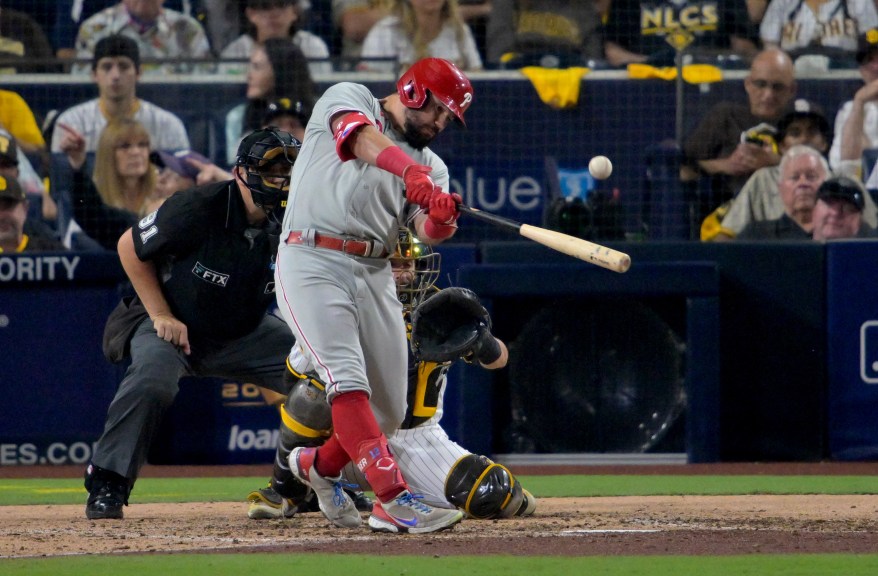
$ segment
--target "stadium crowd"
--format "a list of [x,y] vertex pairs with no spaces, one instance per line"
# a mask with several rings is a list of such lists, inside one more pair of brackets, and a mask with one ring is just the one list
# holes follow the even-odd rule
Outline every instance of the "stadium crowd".
[[[744,223],[722,224],[725,213],[740,214],[739,192],[760,184],[779,216],[778,169],[784,149],[798,143],[792,129],[821,135],[820,149],[833,172],[869,186],[862,157],[878,144],[878,14],[873,0],[688,0],[684,1],[598,0],[579,2],[556,0],[108,0],[8,1],[0,8],[0,74],[52,73],[90,76],[99,90],[98,98],[67,109],[35,112],[15,92],[0,93],[0,131],[15,144],[17,176],[28,202],[28,217],[70,249],[101,249],[84,229],[101,229],[101,224],[77,222],[70,190],[90,180],[104,203],[117,209],[124,206],[110,198],[118,185],[94,177],[96,149],[103,128],[132,118],[147,128],[152,161],[143,169],[157,176],[165,167],[158,152],[179,156],[201,183],[226,174],[239,140],[252,130],[286,115],[302,131],[318,94],[315,78],[331,81],[335,72],[397,74],[422,57],[442,57],[465,71],[533,68],[544,70],[575,68],[618,70],[660,78],[676,65],[699,64],[749,71],[741,99],[711,114],[679,143],[682,156],[681,183],[693,186],[710,182],[712,194],[700,194],[696,212],[704,241],[734,239]],[[224,155],[191,148],[202,138],[190,138],[201,126],[182,125],[174,110],[163,110],[136,96],[136,84],[142,77],[172,74],[221,75],[247,83],[246,100],[227,109]],[[836,111],[813,108],[795,118],[789,115],[809,104],[796,96],[796,77],[843,69],[859,70],[864,86]],[[867,197],[863,215],[866,237],[875,220],[874,203]],[[84,139],[84,155],[67,156]],[[715,113],[729,120],[717,129]],[[190,152],[213,162],[186,159]],[[168,141],[167,125],[173,126],[174,141]],[[56,244],[32,242],[29,249]],[[130,210],[131,218],[144,211]]]

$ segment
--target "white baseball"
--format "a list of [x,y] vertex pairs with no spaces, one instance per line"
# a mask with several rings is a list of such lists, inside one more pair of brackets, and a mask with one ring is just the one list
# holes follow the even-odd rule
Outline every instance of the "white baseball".
[[609,177],[612,172],[612,163],[606,156],[600,155],[592,158],[589,163],[588,168],[591,175],[598,180],[603,180]]

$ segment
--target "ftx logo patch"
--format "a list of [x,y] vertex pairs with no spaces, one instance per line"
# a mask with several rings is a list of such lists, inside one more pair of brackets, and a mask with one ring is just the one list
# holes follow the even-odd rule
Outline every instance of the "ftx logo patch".
[[201,279],[212,284],[224,287],[227,286],[229,275],[213,271],[204,266],[200,262],[196,262],[192,270],[192,273]]

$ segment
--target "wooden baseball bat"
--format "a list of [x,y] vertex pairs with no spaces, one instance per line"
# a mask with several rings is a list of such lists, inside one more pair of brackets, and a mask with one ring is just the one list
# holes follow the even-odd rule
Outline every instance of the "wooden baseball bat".
[[622,252],[582,239],[559,232],[517,222],[513,220],[485,212],[463,204],[458,204],[459,210],[481,220],[512,230],[523,236],[547,247],[573,257],[619,273],[624,273],[630,268],[631,262],[630,256]]

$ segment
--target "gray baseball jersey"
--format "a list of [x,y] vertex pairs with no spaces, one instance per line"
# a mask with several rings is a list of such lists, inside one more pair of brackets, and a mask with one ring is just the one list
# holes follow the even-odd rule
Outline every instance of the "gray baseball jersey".
[[432,166],[434,181],[446,190],[449,178],[446,165],[429,149],[415,150],[393,129],[378,100],[362,84],[342,83],[329,88],[315,105],[292,175],[276,268],[277,300],[281,312],[322,380],[327,383],[327,396],[330,401],[339,393],[361,390],[369,394],[378,425],[386,435],[398,429],[406,411],[406,331],[389,261],[385,258],[365,258],[303,244],[283,244],[290,231],[315,231],[381,242],[389,254],[395,249],[399,226],[408,224],[420,208],[405,201],[402,179],[358,159],[342,162],[338,156],[330,122],[333,115],[345,111],[359,111],[417,162]]

